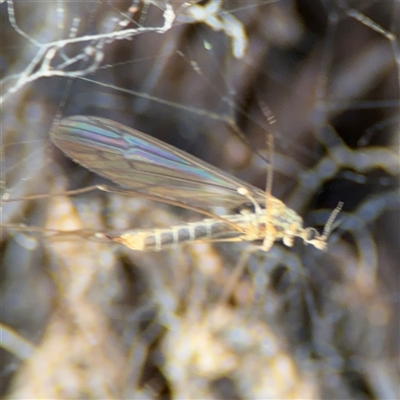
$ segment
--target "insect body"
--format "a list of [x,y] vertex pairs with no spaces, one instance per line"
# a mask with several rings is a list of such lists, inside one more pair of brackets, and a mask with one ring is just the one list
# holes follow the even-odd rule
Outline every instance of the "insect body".
[[[301,218],[291,210],[285,207],[283,203],[277,199],[273,199],[272,203],[275,211],[275,214],[269,224],[266,220],[266,215],[265,210],[260,209],[262,213],[257,212],[240,214],[222,215],[219,219],[211,218],[165,229],[152,229],[127,231],[121,235],[114,236],[112,239],[125,245],[134,250],[160,250],[169,246],[176,245],[184,242],[205,241],[248,241],[263,240],[268,237],[268,242],[264,242],[263,249],[267,251],[275,240],[283,239],[286,245],[292,246],[292,238],[301,234],[302,229],[298,230],[302,223]],[[271,237],[268,236],[267,229],[268,225],[275,227]],[[285,219],[279,211],[286,210]]]
[[[140,196],[190,209],[210,217],[201,221],[164,229],[141,229],[106,235],[109,239],[123,244],[134,250],[158,250],[185,242],[203,241],[262,241],[262,249],[267,252],[276,240],[283,240],[285,245],[292,246],[294,237],[298,237],[320,249],[326,249],[326,242],[332,222],[341,206],[337,207],[329,219],[321,236],[314,228],[303,228],[303,220],[296,212],[285,206],[283,202],[270,195],[266,197],[264,192],[182,151],[138,131],[105,118],[84,116],[73,116],[61,120],[53,125],[50,134],[52,142],[76,162],[122,186],[125,190],[99,187],[103,190],[134,194]],[[213,214],[209,209],[216,206],[222,206],[230,210],[242,210],[231,214],[218,216]],[[243,206],[250,201],[255,209],[250,211]],[[261,204],[266,204],[266,209],[261,208]]]

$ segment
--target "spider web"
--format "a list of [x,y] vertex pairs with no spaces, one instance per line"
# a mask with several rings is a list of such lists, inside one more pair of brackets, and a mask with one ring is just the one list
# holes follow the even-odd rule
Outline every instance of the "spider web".
[[[399,93],[400,89],[399,2],[363,1],[211,1],[194,4],[156,0],[144,2],[28,2],[8,0],[0,3],[2,31],[1,132],[1,184],[3,200],[15,198],[23,200],[2,203],[1,258],[2,394],[12,398],[302,398],[390,399],[398,394],[399,185]],[[262,111],[266,104],[276,115],[273,194],[304,218],[306,226],[322,226],[339,200],[345,206],[325,254],[300,243],[289,249],[278,243],[265,255],[248,244],[195,244],[155,253],[140,253],[84,239],[85,230],[169,227],[194,217],[190,214],[141,199],[97,192],[29,200],[27,196],[64,192],[104,181],[72,162],[50,144],[47,133],[58,116],[93,115],[109,118],[164,140],[256,186],[265,188],[265,131],[269,128]],[[39,230],[82,230],[82,235],[53,241]],[[226,301],[220,301],[235,268],[243,270]]]

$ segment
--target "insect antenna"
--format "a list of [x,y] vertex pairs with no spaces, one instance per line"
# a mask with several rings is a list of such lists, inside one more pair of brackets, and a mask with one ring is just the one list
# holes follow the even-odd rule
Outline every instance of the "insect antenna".
[[326,223],[323,232],[322,237],[326,239],[324,240],[327,240],[331,232],[333,224],[337,216],[342,209],[344,203],[343,202],[339,202],[335,209],[331,212],[331,214]]
[[325,225],[322,236],[313,228],[305,228],[300,236],[302,237],[305,243],[311,244],[317,248],[321,250],[326,250],[327,246],[327,241],[332,229],[334,221],[341,210],[343,206],[343,202],[339,202],[335,209],[331,213]]

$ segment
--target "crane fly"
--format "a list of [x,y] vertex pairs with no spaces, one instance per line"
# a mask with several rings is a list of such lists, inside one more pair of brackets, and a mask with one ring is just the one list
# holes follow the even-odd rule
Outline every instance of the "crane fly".
[[[88,116],[73,116],[56,121],[50,132],[51,141],[77,163],[121,186],[124,189],[112,189],[105,186],[97,186],[102,190],[135,195],[193,210],[208,217],[198,222],[192,222],[163,229],[137,229],[116,233],[104,234],[107,238],[137,251],[158,250],[185,242],[219,242],[262,241],[261,250],[268,251],[276,240],[282,240],[285,245],[292,246],[295,237],[300,237],[306,244],[310,244],[321,250],[325,249],[332,223],[341,207],[341,203],[333,212],[326,225],[322,236],[315,228],[303,228],[303,221],[301,217],[277,198],[214,167],[186,153],[141,132],[105,118]],[[215,215],[209,210],[220,205],[231,212],[225,215]],[[253,206],[249,210],[248,203]]]

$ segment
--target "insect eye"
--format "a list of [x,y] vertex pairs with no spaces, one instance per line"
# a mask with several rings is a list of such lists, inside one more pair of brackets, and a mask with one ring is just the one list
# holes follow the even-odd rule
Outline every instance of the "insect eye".
[[306,243],[310,243],[311,242],[318,237],[319,237],[319,235],[318,231],[314,228],[306,228],[304,238],[303,238]]

